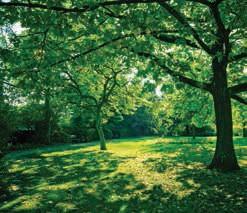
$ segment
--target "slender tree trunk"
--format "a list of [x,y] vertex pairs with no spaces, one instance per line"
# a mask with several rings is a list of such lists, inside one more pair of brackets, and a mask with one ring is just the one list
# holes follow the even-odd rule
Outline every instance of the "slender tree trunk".
[[193,123],[191,127],[192,129],[192,138],[195,139],[196,138],[195,131],[195,125]]
[[216,124],[217,137],[215,153],[212,161],[208,168],[213,169],[213,168],[218,169],[225,171],[229,171],[236,170],[240,169],[237,160],[235,153],[233,141],[233,129],[232,118],[231,99],[230,94],[227,88],[227,78],[226,67],[222,66],[223,65],[214,59],[213,63],[214,81],[213,96],[215,112]]
[[47,130],[47,141],[49,145],[51,142],[51,122],[49,119]]
[[96,117],[96,127],[100,141],[100,150],[107,150],[106,146],[106,142],[103,129],[102,126],[101,117],[99,113],[98,114]]
[[244,120],[243,125],[243,130],[242,128],[243,133],[243,137],[247,137],[247,133],[246,122]]
[[49,145],[51,142],[51,115],[52,117],[50,102],[50,95],[49,90],[45,95],[45,122],[47,126],[46,127],[46,141]]
[[1,106],[4,102],[4,87],[3,82],[4,76],[2,72],[4,71],[0,70],[0,104]]

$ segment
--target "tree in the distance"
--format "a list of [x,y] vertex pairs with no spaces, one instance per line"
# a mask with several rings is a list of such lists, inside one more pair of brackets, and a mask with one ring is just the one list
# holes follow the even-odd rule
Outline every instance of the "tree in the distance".
[[[123,62],[119,64],[117,63],[122,60],[120,59],[114,63],[109,63],[97,66],[93,66],[80,68],[80,66],[72,69],[68,69],[64,71],[64,77],[67,83],[66,83],[68,95],[68,102],[76,104],[84,110],[87,110],[94,114],[95,125],[100,141],[100,150],[107,150],[105,135],[103,129],[103,125],[107,123],[108,119],[116,114],[127,114],[134,111],[139,102],[137,96],[141,90],[140,83],[130,76],[130,70],[125,66]],[[72,88],[73,90],[69,89],[67,88]]]

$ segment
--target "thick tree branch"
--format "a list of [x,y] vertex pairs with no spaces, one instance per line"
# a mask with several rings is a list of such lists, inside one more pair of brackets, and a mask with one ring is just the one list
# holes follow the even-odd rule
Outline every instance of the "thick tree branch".
[[33,3],[29,2],[30,3],[16,2],[1,2],[0,0],[0,7],[14,7],[29,8],[38,9],[47,10],[65,13],[84,13],[86,12],[95,10],[101,7],[111,6],[118,5],[131,4],[146,3],[150,3],[163,2],[167,0],[164,0],[117,0],[113,0],[111,1],[107,1],[89,5],[91,4],[83,5],[81,8],[77,7],[69,8],[61,6],[55,6],[57,5],[52,6],[44,4],[37,3]]
[[247,105],[247,100],[243,98],[238,95],[232,95],[231,98],[245,105]]
[[[164,69],[166,73],[182,82],[194,87],[197,88],[205,90],[211,93],[212,93],[212,89],[211,84],[203,82],[200,82],[193,79],[191,79],[179,73],[172,70],[168,67],[164,65],[160,62],[160,59],[156,56],[149,53],[143,52],[138,52],[137,54],[144,57],[151,59],[157,63],[157,65]],[[241,92],[246,91],[247,84],[245,83],[243,84],[237,85],[230,88],[228,88],[232,90],[231,97],[232,99],[236,100],[241,103],[247,105],[247,101],[246,99],[235,94]]]
[[183,16],[183,15],[178,12],[173,8],[166,3],[164,2],[160,2],[159,4],[175,18],[176,18],[177,21],[190,31],[192,35],[194,38],[202,48],[204,50],[209,54],[213,54],[212,51],[209,46],[205,43],[204,42],[200,37],[196,30],[191,26]]
[[215,21],[216,23],[217,28],[218,32],[221,36],[222,38],[226,32],[226,29],[223,22],[219,11],[218,6],[217,4],[212,4],[210,7],[212,13]]
[[105,14],[110,17],[116,18],[119,19],[125,18],[127,17],[119,14],[114,13],[110,8],[104,6],[103,8],[106,10]]
[[[69,8],[61,6],[55,6],[57,5],[52,6],[44,4],[28,2],[0,2],[0,7],[18,7],[25,8],[38,9],[54,11],[58,12],[69,13],[84,13],[86,12],[95,10],[101,7],[111,6],[118,5],[130,4],[149,3],[156,3],[170,1],[168,0],[113,0],[111,1],[107,1],[94,4],[90,5],[89,4],[85,5],[83,5],[80,9],[79,7],[75,7]],[[206,5],[208,5],[211,3],[206,0],[187,0],[185,1],[199,3]],[[217,4],[224,0],[219,0],[215,2]]]
[[247,91],[247,83],[241,83],[243,84],[236,85],[228,88],[228,89],[232,95],[243,92]]
[[174,44],[178,42],[179,41],[180,41],[187,45],[188,46],[192,47],[193,48],[199,49],[198,45],[190,40],[184,38],[179,36],[169,35],[161,34],[151,33],[155,38],[161,41],[169,43],[173,43]]
[[178,72],[174,71],[160,62],[162,61],[156,56],[152,54],[144,52],[138,52],[136,53],[140,56],[143,56],[152,60],[159,66],[165,70],[163,71],[176,79],[180,81],[196,88],[197,88],[211,92],[211,84],[203,82],[197,81],[193,79],[187,77]]
[[241,60],[245,58],[247,58],[247,52],[242,52],[242,53],[232,56],[229,60],[229,62],[235,62]]

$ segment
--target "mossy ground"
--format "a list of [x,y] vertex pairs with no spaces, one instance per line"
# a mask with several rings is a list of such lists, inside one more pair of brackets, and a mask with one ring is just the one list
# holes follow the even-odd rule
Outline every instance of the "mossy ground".
[[246,198],[247,194],[247,139],[235,138],[235,146],[241,170],[233,173],[222,173],[205,169],[206,165],[210,162],[213,154],[215,138],[199,138],[195,139],[183,137],[157,138],[147,137],[145,138],[113,140],[108,143],[108,151],[99,151],[99,147],[97,142],[85,144],[57,145],[30,150],[10,153],[1,160],[0,212],[112,212],[213,212],[245,212],[247,208]]

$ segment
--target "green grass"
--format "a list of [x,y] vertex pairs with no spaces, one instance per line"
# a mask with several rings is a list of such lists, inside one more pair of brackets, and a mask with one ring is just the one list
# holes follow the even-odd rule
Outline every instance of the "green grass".
[[215,138],[200,138],[194,139],[182,137],[172,137],[168,138],[144,138],[115,140],[108,143],[108,151],[104,152],[98,151],[98,143],[67,145],[57,145],[25,151],[11,153],[2,158],[1,165],[0,212],[115,212],[213,212],[245,212],[247,208],[246,203],[247,193],[246,189],[247,177],[247,141],[241,138],[235,139],[236,152],[242,169],[234,173],[222,173],[204,169],[212,158]]

